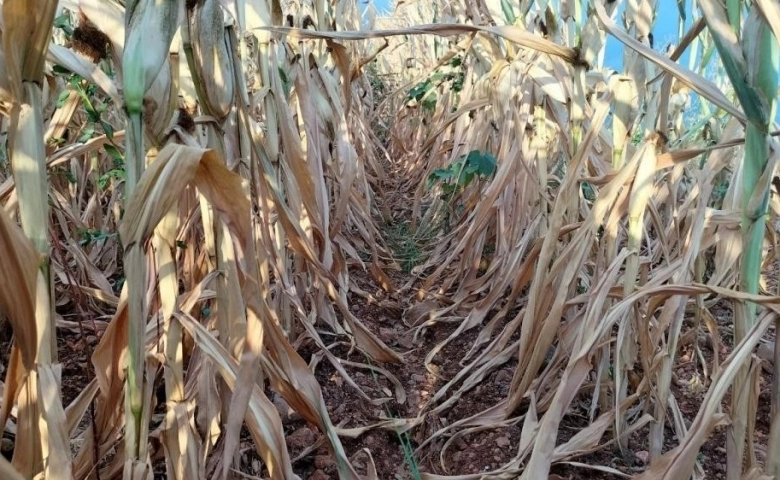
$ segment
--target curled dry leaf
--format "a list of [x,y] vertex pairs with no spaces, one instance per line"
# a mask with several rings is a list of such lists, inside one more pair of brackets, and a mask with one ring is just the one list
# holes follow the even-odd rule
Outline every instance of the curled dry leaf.
[[13,480],[24,480],[25,476],[24,478],[16,469],[14,469],[10,462],[3,457],[0,457],[0,473],[4,479]]
[[251,393],[249,399],[249,407],[247,411],[247,421],[254,439],[257,443],[258,452],[264,461],[273,479],[299,479],[291,470],[291,465],[284,438],[281,420],[277,409],[255,383],[243,384],[237,383],[238,375],[238,366],[227,350],[197,322],[187,315],[175,314],[174,318],[182,325],[193,338],[198,346],[209,356],[228,385],[234,392],[238,389],[249,389]]
[[[0,208],[0,269],[3,273],[0,277],[0,303],[12,326],[16,339],[15,345],[19,348],[20,358],[26,370],[32,369],[37,347],[36,339],[35,308],[38,268],[42,257],[16,223],[8,215],[4,208]],[[4,400],[3,407],[8,404]]]
[[385,38],[393,36],[428,34],[442,36],[451,36],[482,32],[498,36],[515,43],[547,54],[557,56],[571,63],[575,64],[581,62],[578,53],[573,49],[556,44],[539,36],[514,26],[504,26],[492,27],[463,24],[450,24],[440,23],[436,24],[421,25],[402,29],[340,32],[313,31],[287,27],[271,26],[255,27],[259,29],[300,38],[340,40],[359,40],[373,38]]
[[44,473],[46,479],[59,480],[73,480],[71,464],[70,447],[66,417],[60,398],[61,371],[57,372],[51,365],[38,365],[36,371],[38,379],[39,399],[39,407],[42,414],[43,424],[41,428],[41,437],[45,438],[43,456],[46,461]]
[[607,31],[613,35],[621,42],[672,75],[679,81],[708,100],[744,123],[746,121],[745,116],[723,93],[715,84],[692,71],[683,67],[644,44],[632,38],[618,27],[605,12],[603,5],[599,2],[594,2],[593,6],[597,15]]

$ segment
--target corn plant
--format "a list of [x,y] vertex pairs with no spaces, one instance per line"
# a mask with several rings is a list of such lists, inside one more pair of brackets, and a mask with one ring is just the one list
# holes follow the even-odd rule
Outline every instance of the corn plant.
[[[777,156],[770,156],[768,135],[770,123],[775,114],[778,83],[778,43],[779,38],[772,31],[761,6],[755,5],[748,7],[739,2],[729,2],[728,5],[701,4],[702,11],[736,95],[746,115],[744,159],[741,166],[742,198],[742,238],[744,253],[740,263],[740,286],[743,291],[753,294],[758,293],[767,209],[771,178],[775,169],[774,160]],[[733,384],[732,411],[733,421],[727,443],[728,461],[727,479],[742,478],[746,432],[752,432],[755,420],[748,415],[755,391],[749,386],[756,382],[754,370],[745,365]],[[741,342],[756,321],[756,304],[746,303],[737,308],[734,326],[734,343]],[[746,467],[750,470],[756,463],[752,438],[747,441],[749,452]],[[779,13],[776,6],[769,6],[770,15]]]
[[[9,1],[2,4],[4,92],[9,105],[8,152],[18,199],[19,217],[24,234],[20,234],[7,216],[3,216],[4,244],[10,257],[4,305],[11,305],[12,324],[20,339],[14,345],[7,373],[8,382],[5,389],[0,417],[4,426],[16,398],[24,407],[17,415],[17,443],[12,460],[13,466],[22,478],[30,478],[42,471],[49,478],[69,478],[71,461],[68,455],[64,413],[60,400],[60,381],[58,374],[48,230],[49,217],[43,115],[44,102],[42,88],[45,61],[56,5],[52,0],[32,3]],[[22,283],[23,296],[14,299],[12,281],[17,274]]]

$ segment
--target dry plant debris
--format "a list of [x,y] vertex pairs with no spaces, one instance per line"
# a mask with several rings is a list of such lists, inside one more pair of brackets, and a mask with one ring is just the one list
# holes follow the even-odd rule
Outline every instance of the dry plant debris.
[[[773,369],[780,359],[774,339],[780,319],[777,113],[780,6],[770,0],[680,3],[679,42],[663,50],[654,44],[653,26],[662,14],[652,0],[397,2],[385,17],[354,0],[291,2],[196,0],[2,0],[0,63],[0,305],[1,477],[11,479],[457,479],[621,478],[683,480],[690,478],[765,479],[780,474],[780,385]],[[623,48],[621,72],[604,67],[607,39]]]

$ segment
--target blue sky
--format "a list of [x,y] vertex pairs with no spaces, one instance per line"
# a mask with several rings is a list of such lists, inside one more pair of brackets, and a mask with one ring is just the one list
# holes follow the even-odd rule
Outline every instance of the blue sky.
[[390,0],[368,0],[375,5],[376,9],[380,12],[387,10],[388,11],[390,10],[390,6],[391,2]]
[[[679,19],[679,12],[676,0],[658,0],[657,17],[653,30],[655,49],[663,49],[667,43],[677,38],[677,31]],[[622,64],[622,46],[615,40],[608,36],[607,47],[605,54],[605,66],[612,68],[619,71]],[[391,0],[367,0],[374,4],[378,12],[391,11]],[[686,11],[690,13],[692,0],[685,0]],[[686,26],[691,25],[690,14],[686,22]],[[366,4],[366,0],[359,0],[362,6]],[[687,56],[683,56],[682,62],[687,62]],[[618,13],[619,16],[622,12],[622,6]],[[621,18],[617,15],[616,19]],[[622,5],[626,5],[623,1]]]

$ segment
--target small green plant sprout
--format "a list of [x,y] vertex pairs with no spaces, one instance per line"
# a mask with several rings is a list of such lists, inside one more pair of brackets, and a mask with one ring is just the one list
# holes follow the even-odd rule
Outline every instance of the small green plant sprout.
[[106,233],[101,231],[101,230],[89,228],[78,228],[77,233],[80,239],[79,241],[79,245],[86,246],[91,244],[97,242],[111,238],[116,236],[116,233]]
[[455,56],[444,66],[448,71],[437,71],[425,80],[417,84],[408,92],[407,99],[407,104],[422,105],[423,109],[432,112],[435,110],[438,98],[435,89],[447,82],[451,82],[450,89],[455,92],[459,92],[462,90],[465,76],[462,64],[462,60],[459,56]]
[[491,177],[495,173],[497,166],[496,158],[489,152],[484,152],[477,150],[473,150],[467,154],[460,157],[458,161],[454,162],[447,168],[439,168],[433,171],[429,176],[426,182],[426,189],[430,190],[438,181],[441,185],[443,194],[442,198],[449,200],[468,186],[476,178],[482,179]]

